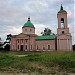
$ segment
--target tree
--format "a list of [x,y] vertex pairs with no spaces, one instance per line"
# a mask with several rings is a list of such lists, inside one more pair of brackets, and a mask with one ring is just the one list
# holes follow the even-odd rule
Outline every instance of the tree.
[[[43,33],[42,31],[41,33],[43,36],[46,35],[51,35],[52,34],[51,29],[47,28],[45,28]],[[54,34],[54,33],[53,32],[53,34]]]
[[0,37],[0,48],[2,46],[3,42]]
[[8,34],[6,40],[11,40],[11,36],[13,35],[9,34],[9,36]]
[[7,44],[4,49],[6,51],[10,51],[10,46],[11,45]]

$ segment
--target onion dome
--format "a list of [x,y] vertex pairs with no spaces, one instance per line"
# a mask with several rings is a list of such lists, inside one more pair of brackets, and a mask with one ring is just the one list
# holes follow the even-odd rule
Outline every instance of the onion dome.
[[28,21],[25,23],[23,27],[33,27],[35,26],[31,23],[30,18],[31,17],[28,17]]

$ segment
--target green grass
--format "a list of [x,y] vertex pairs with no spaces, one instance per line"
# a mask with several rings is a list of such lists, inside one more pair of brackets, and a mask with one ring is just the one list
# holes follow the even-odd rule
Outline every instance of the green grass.
[[[7,71],[12,72],[22,72],[26,73],[29,72],[27,73],[32,72],[37,72],[42,74],[44,73],[46,75],[51,73],[53,75],[57,73],[58,72],[68,72],[75,73],[75,53],[73,52],[0,52],[0,71],[3,72],[1,71],[5,71],[9,72]],[[15,56],[18,55],[29,55],[27,56],[21,57]]]

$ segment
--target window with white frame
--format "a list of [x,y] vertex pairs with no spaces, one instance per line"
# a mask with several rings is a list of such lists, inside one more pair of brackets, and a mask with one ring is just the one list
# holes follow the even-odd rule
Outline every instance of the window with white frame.
[[36,45],[36,49],[38,50],[38,45]]
[[18,48],[19,50],[19,46],[18,44]]
[[50,50],[50,45],[48,45],[48,50]]
[[26,48],[27,50],[27,46],[26,44]]
[[45,50],[45,46],[43,44],[43,50]]
[[19,40],[16,41],[19,43]]
[[30,45],[30,49],[32,50],[32,45]]

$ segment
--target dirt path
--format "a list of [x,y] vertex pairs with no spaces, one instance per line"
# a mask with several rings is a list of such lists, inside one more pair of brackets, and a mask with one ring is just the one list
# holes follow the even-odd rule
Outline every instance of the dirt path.
[[22,57],[27,56],[29,55],[17,55],[15,56]]

